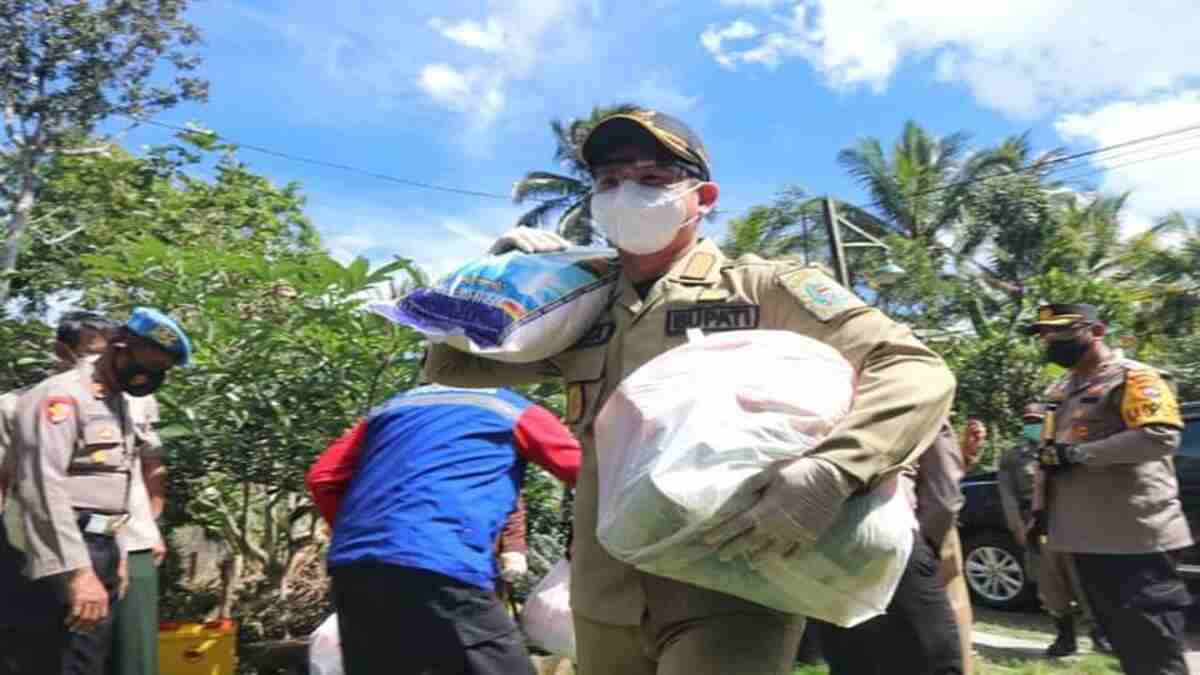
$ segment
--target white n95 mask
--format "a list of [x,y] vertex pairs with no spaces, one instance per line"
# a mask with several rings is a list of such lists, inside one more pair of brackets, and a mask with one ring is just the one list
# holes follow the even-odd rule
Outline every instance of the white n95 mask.
[[591,196],[591,209],[594,219],[599,223],[607,238],[616,248],[638,255],[648,255],[665,249],[674,239],[679,229],[692,221],[687,216],[687,208],[682,201],[683,197],[700,188],[703,183],[681,190],[673,190],[668,187],[645,186],[627,179],[614,188]]

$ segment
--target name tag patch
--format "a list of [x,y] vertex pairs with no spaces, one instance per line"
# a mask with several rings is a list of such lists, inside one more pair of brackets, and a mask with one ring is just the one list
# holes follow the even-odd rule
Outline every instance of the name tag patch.
[[760,315],[760,306],[751,304],[707,304],[685,309],[671,310],[667,311],[666,330],[667,335],[676,336],[685,334],[688,329],[696,328],[706,332],[715,332],[752,329],[759,327]]

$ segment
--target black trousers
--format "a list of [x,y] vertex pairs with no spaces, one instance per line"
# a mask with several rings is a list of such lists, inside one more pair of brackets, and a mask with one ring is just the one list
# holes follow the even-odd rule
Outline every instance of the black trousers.
[[917,536],[913,552],[886,613],[852,628],[844,628],[821,622],[810,622],[810,627],[818,630],[821,649],[832,675],[962,675],[962,650],[955,618],[944,586],[938,579],[940,560],[932,545],[921,536]]
[[6,544],[0,556],[0,583],[8,587],[0,595],[1,600],[12,604],[0,605],[0,675],[104,675],[112,641],[112,616],[117,602],[119,550],[113,537],[85,533],[83,537],[89,552],[94,571],[109,593],[109,616],[95,629],[86,633],[71,632],[64,626],[69,610],[67,587],[70,572],[30,582],[19,574],[23,556]]
[[377,563],[356,563],[331,569],[333,600],[337,610],[345,673],[349,675],[534,675],[533,667],[518,629],[494,593],[430,571]]
[[1188,671],[1184,655],[1185,608],[1191,604],[1191,597],[1176,569],[1176,560],[1170,552],[1133,555],[1101,554],[1073,554],[1076,568],[1098,624],[1102,627],[1110,641],[1125,673],[1132,675],[1187,675]]

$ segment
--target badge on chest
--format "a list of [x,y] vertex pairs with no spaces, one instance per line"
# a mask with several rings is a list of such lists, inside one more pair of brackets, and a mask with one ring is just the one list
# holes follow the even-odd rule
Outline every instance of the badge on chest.
[[755,329],[759,326],[760,316],[760,306],[751,304],[728,304],[708,303],[695,306],[667,311],[666,332],[671,337],[685,334],[687,330],[694,328],[707,332],[717,332],[737,330]]

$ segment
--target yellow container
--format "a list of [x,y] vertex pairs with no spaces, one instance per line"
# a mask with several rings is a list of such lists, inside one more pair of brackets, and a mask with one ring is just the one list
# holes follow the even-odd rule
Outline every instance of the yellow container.
[[201,623],[193,622],[164,622],[160,624],[159,639],[159,675],[233,675],[235,671],[236,627],[232,619]]

